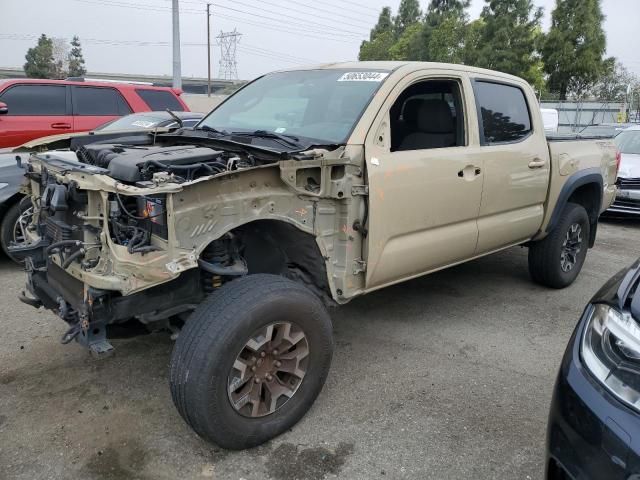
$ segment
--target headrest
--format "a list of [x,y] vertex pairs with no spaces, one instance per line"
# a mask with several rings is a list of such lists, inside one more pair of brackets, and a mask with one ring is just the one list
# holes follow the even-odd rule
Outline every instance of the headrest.
[[417,125],[418,117],[418,113],[421,106],[424,102],[424,99],[418,98],[413,98],[406,101],[402,114],[403,122],[410,125]]
[[445,101],[440,99],[431,99],[423,101],[418,112],[418,129],[425,133],[451,133],[455,131],[453,118],[449,104]]

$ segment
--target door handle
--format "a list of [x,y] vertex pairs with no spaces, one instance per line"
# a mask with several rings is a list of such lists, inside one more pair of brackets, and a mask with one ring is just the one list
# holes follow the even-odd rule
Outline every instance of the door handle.
[[458,177],[462,178],[466,177],[477,176],[481,174],[481,168],[473,166],[474,165],[467,165],[462,170],[458,171]]
[[51,123],[51,128],[58,129],[71,129],[71,124],[69,123],[61,122]]
[[529,162],[528,167],[532,169],[539,168],[540,168],[546,165],[546,160],[541,159],[539,158],[535,158],[535,159]]

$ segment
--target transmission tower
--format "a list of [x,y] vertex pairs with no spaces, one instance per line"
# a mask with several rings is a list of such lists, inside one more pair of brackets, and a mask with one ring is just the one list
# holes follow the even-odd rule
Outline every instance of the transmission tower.
[[235,28],[232,32],[222,32],[216,37],[217,43],[221,47],[219,64],[220,66],[220,78],[238,80],[236,53],[237,45],[239,42],[242,34],[238,33]]

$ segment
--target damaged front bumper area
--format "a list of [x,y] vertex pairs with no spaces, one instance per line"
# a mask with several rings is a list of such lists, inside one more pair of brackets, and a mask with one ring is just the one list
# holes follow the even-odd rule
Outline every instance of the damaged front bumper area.
[[200,277],[197,270],[186,271],[179,278],[144,291],[123,297],[118,292],[93,288],[72,276],[55,263],[49,262],[37,267],[30,258],[26,258],[27,278],[26,291],[20,297],[21,301],[35,307],[42,307],[51,310],[69,324],[69,328],[60,341],[65,344],[74,340],[91,350],[92,354],[99,356],[109,353],[114,349],[108,340],[108,334],[113,327],[135,318],[152,325],[164,320],[173,314],[179,314],[191,309],[203,299],[200,290]]
[[173,261],[169,262],[166,216],[166,192],[161,194],[154,190],[137,195],[136,187],[120,186],[121,193],[114,193],[113,179],[102,175],[102,170],[52,158],[36,158],[30,164],[27,175],[34,209],[30,222],[25,229],[27,242],[10,248],[11,254],[24,261],[27,274],[26,290],[20,295],[20,301],[37,308],[43,307],[54,312],[70,326],[60,341],[67,343],[75,340],[96,355],[104,355],[114,349],[107,339],[113,331],[135,319],[136,326],[149,329],[170,328],[169,318],[193,309],[203,296],[196,259],[192,252],[172,252]]

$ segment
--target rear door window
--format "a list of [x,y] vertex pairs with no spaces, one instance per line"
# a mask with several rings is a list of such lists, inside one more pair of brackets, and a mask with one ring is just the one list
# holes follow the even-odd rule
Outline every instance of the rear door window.
[[168,91],[145,89],[135,89],[136,92],[150,108],[153,111],[163,111],[168,108],[173,111],[184,111],[184,108],[173,93]]
[[498,143],[506,143],[520,141],[529,135],[532,131],[530,115],[524,92],[519,87],[485,81],[475,81],[474,90],[477,106],[479,111],[481,131],[481,145],[486,145]]
[[133,112],[122,96],[116,89],[110,88],[89,87],[73,86],[73,95],[74,115],[89,116],[119,116],[126,115]]
[[66,86],[62,85],[17,85],[9,88],[0,95],[0,101],[7,104],[8,108],[8,115],[16,116],[20,115],[33,116],[42,115],[59,116],[66,115]]

